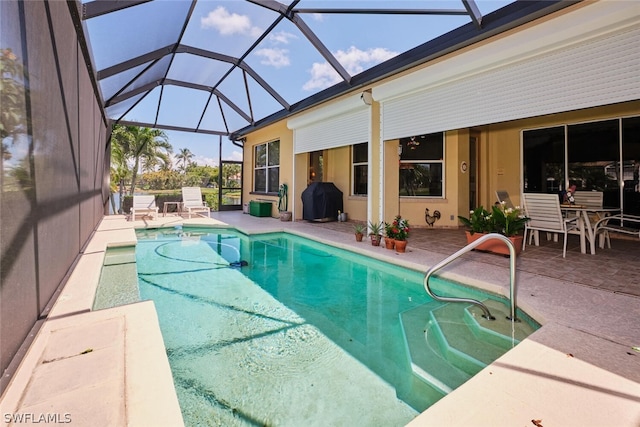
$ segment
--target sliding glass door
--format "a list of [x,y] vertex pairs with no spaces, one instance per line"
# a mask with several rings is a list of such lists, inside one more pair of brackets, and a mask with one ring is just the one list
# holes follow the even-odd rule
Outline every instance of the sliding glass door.
[[547,128],[527,130],[522,133],[523,155],[523,174],[524,192],[549,193],[558,193],[574,183],[579,191],[601,191],[604,195],[604,206],[622,207],[626,213],[640,215],[640,184],[637,179],[640,166],[640,117],[631,117],[565,125]]

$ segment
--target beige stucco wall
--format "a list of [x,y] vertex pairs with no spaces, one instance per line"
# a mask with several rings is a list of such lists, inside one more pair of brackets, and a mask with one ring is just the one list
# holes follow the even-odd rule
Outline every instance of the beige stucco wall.
[[294,188],[292,179],[294,168],[293,143],[293,132],[287,128],[286,121],[280,121],[247,135],[244,143],[243,164],[244,172],[242,198],[244,203],[249,203],[249,201],[259,199],[272,201],[272,216],[278,216],[278,196],[252,192],[254,186],[253,177],[253,155],[255,146],[276,140],[280,140],[280,184],[287,184],[288,188],[289,210],[291,210],[294,199],[294,193],[297,189]]
[[[460,167],[463,161],[469,163],[469,138],[472,131],[465,129],[448,131],[445,135],[445,198],[399,197],[398,140],[383,141],[384,175],[381,181],[379,135],[379,106],[375,101],[371,110],[372,130],[370,173],[373,181],[373,188],[369,196],[371,200],[371,220],[381,218],[379,206],[382,205],[384,221],[390,221],[398,212],[415,227],[427,227],[425,220],[425,207],[433,214],[438,209],[441,218],[435,223],[435,227],[459,227],[458,215],[468,215],[469,207],[469,177]],[[640,101],[620,104],[483,126],[473,129],[479,135],[478,162],[479,204],[486,207],[495,203],[495,190],[507,190],[515,204],[520,204],[521,174],[521,130],[640,114]],[[289,210],[295,210],[295,219],[302,219],[301,193],[307,186],[308,153],[293,156],[293,134],[284,120],[247,135],[245,146],[245,178],[243,197],[245,203],[253,199],[273,200],[273,216],[277,216],[277,196],[252,193],[253,183],[253,149],[254,145],[280,139],[280,183],[286,183],[289,188]],[[324,181],[334,182],[344,195],[344,211],[348,213],[350,220],[367,221],[368,197],[351,196],[351,169],[352,155],[350,146],[324,150]],[[380,185],[383,181],[383,200],[380,204]]]

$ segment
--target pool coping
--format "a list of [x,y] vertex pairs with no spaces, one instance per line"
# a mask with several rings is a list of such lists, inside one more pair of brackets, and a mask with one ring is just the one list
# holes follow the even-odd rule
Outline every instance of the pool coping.
[[[630,351],[630,346],[640,344],[639,302],[637,298],[609,293],[530,274],[520,274],[518,306],[544,325],[538,331],[410,422],[409,426],[528,425],[594,425],[637,426],[640,422],[640,356]],[[101,221],[34,339],[0,402],[0,410],[3,414],[44,413],[69,414],[73,420],[115,420],[127,425],[183,425],[154,305],[149,301],[93,312],[91,308],[106,247],[134,245],[136,241],[134,228],[181,225],[228,226],[223,215],[218,219],[168,217],[153,221],[127,222],[124,216],[107,216]],[[247,234],[285,231],[423,271],[443,256],[415,249],[401,257],[391,251],[384,252],[353,242],[353,237],[337,232],[318,231],[303,223],[281,223],[270,218],[257,221],[237,215],[232,226]],[[501,283],[505,271],[471,264],[443,271],[450,279],[471,278],[473,286],[508,296],[508,284]],[[80,384],[68,380],[84,369],[96,376]],[[100,399],[90,399],[97,392],[104,393]]]

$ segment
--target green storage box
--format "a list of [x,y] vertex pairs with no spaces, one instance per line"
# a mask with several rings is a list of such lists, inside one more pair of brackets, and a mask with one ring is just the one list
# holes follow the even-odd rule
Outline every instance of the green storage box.
[[272,210],[272,202],[268,201],[249,201],[249,212],[251,216],[264,217],[270,217]]

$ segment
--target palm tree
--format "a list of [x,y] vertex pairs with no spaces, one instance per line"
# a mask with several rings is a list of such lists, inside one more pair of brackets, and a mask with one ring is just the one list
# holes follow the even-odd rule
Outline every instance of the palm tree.
[[177,160],[182,162],[182,170],[185,171],[188,164],[190,164],[194,156],[192,152],[187,148],[182,148],[178,151],[180,152],[175,156]]
[[162,163],[166,164],[170,162],[170,155],[172,152],[172,147],[165,132],[157,129],[134,127],[136,126],[128,126],[114,125],[112,136],[112,160],[117,168],[128,170],[132,163],[131,172],[131,183],[129,191],[129,195],[133,195],[141,162],[149,164],[153,164]]

